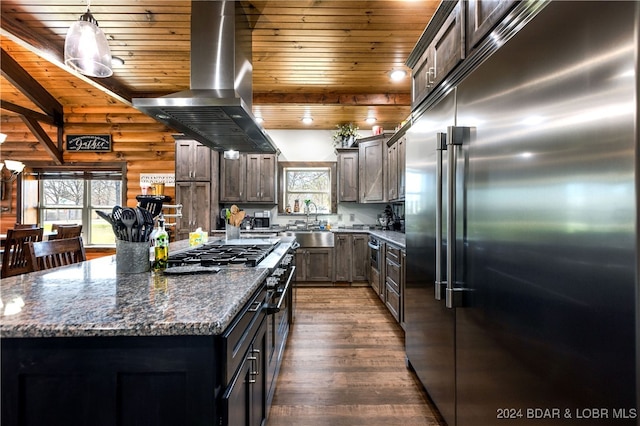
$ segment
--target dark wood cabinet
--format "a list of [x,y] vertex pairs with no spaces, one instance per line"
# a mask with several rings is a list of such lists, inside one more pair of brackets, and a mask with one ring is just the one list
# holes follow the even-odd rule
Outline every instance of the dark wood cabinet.
[[306,282],[334,282],[334,247],[327,248],[298,248],[296,252],[296,279],[297,283]]
[[359,203],[377,203],[388,201],[387,186],[387,147],[386,142],[392,134],[384,134],[361,139],[359,141]]
[[208,232],[213,227],[211,222],[212,218],[211,213],[212,208],[211,203],[211,184],[208,182],[176,182],[176,198],[182,206],[182,217],[176,219],[176,239],[179,240],[188,238],[190,232],[194,231],[199,227]]
[[397,141],[398,147],[398,186],[398,199],[405,199],[406,189],[406,137],[404,136]]
[[276,196],[276,166],[277,158],[275,154],[248,154],[242,153],[237,160],[220,158],[220,202],[246,202],[275,204]]
[[334,247],[335,255],[335,282],[350,282],[367,281],[368,277],[369,262],[368,241],[368,234],[336,234]]
[[396,320],[400,323],[404,322],[403,313],[404,304],[403,301],[404,274],[403,259],[404,251],[397,247],[387,243],[386,247],[385,264],[385,279],[384,281],[385,303],[387,307]]
[[216,198],[213,193],[212,189],[217,188],[217,184],[212,188],[212,175],[216,175],[218,166],[217,155],[208,147],[190,139],[177,139],[175,156],[176,174],[175,203],[182,205],[182,217],[176,218],[175,239],[179,240],[187,238],[189,233],[200,227],[207,232],[216,226],[212,221],[212,207]]
[[388,173],[387,171],[388,183],[387,187],[389,201],[404,200],[405,194],[406,145],[406,138],[404,135],[396,139],[388,148],[387,155]]
[[[441,22],[440,26],[429,43],[424,49],[413,68],[412,76],[413,80],[412,95],[412,104],[414,108],[428,96],[446,77],[465,57],[466,52],[465,39],[465,29],[463,23],[464,15],[462,11],[464,2],[460,1],[454,4],[450,2],[443,2],[440,7],[449,13]],[[440,15],[437,11],[434,19]]]
[[173,426],[181,424],[216,424],[216,383],[219,379],[214,366],[222,361],[216,353],[217,345],[213,336],[171,336],[167,337],[94,337],[70,338],[30,338],[2,339],[2,425],[7,426],[79,426],[90,425],[105,426],[150,424],[161,426]]
[[263,321],[243,358],[239,368],[223,396],[224,418],[224,424],[228,425],[249,426],[260,426],[266,417],[266,320]]
[[454,8],[434,38],[432,45],[435,64],[435,84],[440,83],[456,66],[460,62],[465,58],[466,50],[464,39],[464,33],[465,29],[463,25],[462,1],[459,1]]
[[213,152],[210,148],[194,140],[184,139],[176,139],[175,166],[175,181],[210,181],[212,174],[212,164],[211,160]]
[[358,165],[358,148],[354,148],[350,149],[337,149],[338,197],[338,202],[358,202],[358,187],[359,189],[358,176],[359,172]]
[[276,173],[276,163],[277,159],[275,154],[246,154],[246,202],[271,203],[275,203],[276,197],[275,189],[276,185],[275,179]]
[[517,2],[516,0],[496,0],[492,1],[472,0],[466,2],[467,9],[466,24],[466,32],[467,52],[469,52],[481,42],[484,38],[502,19]]

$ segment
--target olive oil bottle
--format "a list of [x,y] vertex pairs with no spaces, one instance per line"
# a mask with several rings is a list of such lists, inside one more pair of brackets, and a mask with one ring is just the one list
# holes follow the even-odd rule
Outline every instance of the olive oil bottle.
[[168,234],[165,228],[165,223],[163,215],[161,213],[158,219],[158,226],[157,233],[155,233],[154,244],[154,255],[153,270],[157,271],[166,269],[169,252],[169,241]]

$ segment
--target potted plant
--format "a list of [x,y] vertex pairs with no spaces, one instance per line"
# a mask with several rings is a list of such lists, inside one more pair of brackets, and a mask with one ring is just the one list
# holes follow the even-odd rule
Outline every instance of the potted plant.
[[362,136],[358,133],[359,127],[351,123],[347,124],[341,124],[337,125],[338,130],[333,135],[334,146],[339,147],[348,147],[352,145],[357,138]]

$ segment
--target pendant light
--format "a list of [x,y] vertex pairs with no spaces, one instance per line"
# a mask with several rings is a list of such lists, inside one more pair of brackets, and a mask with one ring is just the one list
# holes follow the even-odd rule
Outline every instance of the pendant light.
[[90,1],[87,1],[87,11],[80,18],[69,27],[65,41],[64,53],[66,65],[87,76],[104,78],[112,75],[112,58],[108,42],[105,35],[102,30],[98,27],[98,23],[90,12]]

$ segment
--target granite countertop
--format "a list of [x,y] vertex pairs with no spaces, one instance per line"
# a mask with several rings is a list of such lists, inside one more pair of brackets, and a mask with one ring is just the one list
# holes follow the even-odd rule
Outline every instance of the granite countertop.
[[338,233],[366,233],[375,236],[379,238],[395,245],[402,249],[406,249],[406,237],[404,233],[395,231],[386,231],[375,229],[351,229],[340,228],[336,229],[332,229],[331,232]]
[[[221,268],[219,272],[190,275],[173,275],[158,273],[116,274],[115,256],[106,256],[74,265],[7,278],[0,280],[0,335],[5,338],[14,337],[142,336],[187,335],[218,335],[224,331],[269,274],[269,268]],[[170,250],[174,252],[188,247],[188,240],[172,243]],[[275,247],[284,249],[285,243]]]

